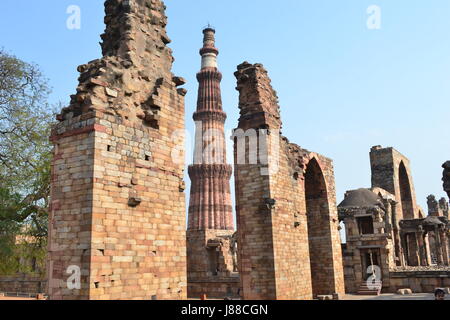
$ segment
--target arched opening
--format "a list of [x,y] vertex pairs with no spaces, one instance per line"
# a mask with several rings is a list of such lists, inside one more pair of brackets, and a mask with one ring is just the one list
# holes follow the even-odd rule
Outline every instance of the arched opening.
[[403,219],[414,219],[414,211],[412,199],[411,186],[406,168],[402,160],[399,167],[399,178],[400,194],[402,210],[403,215]]
[[308,164],[305,176],[305,194],[307,217],[308,234],[313,294],[314,296],[331,294],[335,291],[333,260],[332,239],[330,225],[330,219],[328,198],[325,180],[321,169],[317,161],[313,159]]

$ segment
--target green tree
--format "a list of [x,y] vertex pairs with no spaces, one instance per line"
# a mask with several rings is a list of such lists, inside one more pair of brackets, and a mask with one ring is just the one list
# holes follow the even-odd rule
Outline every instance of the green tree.
[[50,188],[50,177],[51,145],[49,141],[50,129],[54,113],[47,101],[50,92],[47,79],[42,74],[37,66],[24,62],[0,49],[0,273],[26,272],[22,267],[24,259],[33,260],[33,264],[40,265],[45,257],[47,230],[48,205]]

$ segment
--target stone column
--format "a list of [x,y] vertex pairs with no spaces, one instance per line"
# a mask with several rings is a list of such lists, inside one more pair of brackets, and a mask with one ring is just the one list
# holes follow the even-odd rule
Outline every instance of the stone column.
[[423,230],[419,230],[421,231],[416,232],[416,237],[418,245],[419,261],[419,265],[422,266],[426,266],[428,265],[427,261],[427,257],[426,252],[424,241],[424,234]]
[[425,233],[423,237],[424,244],[426,256],[427,264],[427,266],[430,266],[431,264],[431,258],[430,247],[429,242],[428,233]]
[[435,249],[438,266],[443,264],[443,257],[442,250],[441,241],[439,233],[440,233],[439,228],[437,225],[435,228],[434,234],[435,233]]
[[409,262],[411,266],[420,266],[419,250],[418,241],[417,236],[416,238],[416,233],[410,233],[406,236],[408,236],[408,243],[409,247],[408,248]]
[[405,266],[406,265],[402,248],[402,243],[399,231],[400,230],[397,219],[396,207],[397,203],[396,201],[390,201],[391,206],[392,222],[394,245],[395,257],[398,258],[401,266]]
[[449,253],[448,242],[446,232],[447,231],[443,228],[442,228],[439,233],[440,238],[441,248],[443,260],[443,264],[447,266],[449,266]]
[[385,218],[385,233],[390,234],[388,235],[392,236],[392,226],[391,221],[392,209],[391,205],[389,201],[384,201],[385,209],[386,207]]
[[400,249],[403,257],[403,261],[402,266],[407,266],[409,265],[408,248],[408,243],[407,234],[401,232],[400,237],[402,245],[401,249]]

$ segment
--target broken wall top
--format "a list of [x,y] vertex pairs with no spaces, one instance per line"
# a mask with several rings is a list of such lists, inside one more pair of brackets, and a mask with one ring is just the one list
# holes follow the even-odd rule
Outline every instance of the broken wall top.
[[287,156],[290,172],[296,179],[304,179],[308,163],[316,156],[323,161],[332,163],[332,160],[303,148],[296,144],[292,143],[285,137],[281,135],[282,124],[279,103],[277,93],[273,88],[267,71],[262,64],[252,64],[245,62],[238,66],[235,75],[237,82],[237,89],[239,92],[239,101],[240,115],[238,128],[243,130],[254,129],[268,129],[270,137],[279,137],[283,143],[281,150],[283,150]]
[[443,175],[443,183],[444,191],[447,192],[447,193],[450,198],[450,161],[447,161],[443,166],[444,170]]
[[252,64],[245,62],[238,66],[238,70],[235,74],[237,81],[237,89],[240,93],[239,102],[240,113],[239,128],[246,130],[250,128],[257,129],[281,129],[282,125],[280,114],[280,108],[278,104],[278,99],[276,91],[272,88],[271,81],[266,70],[262,64]]
[[443,206],[442,201],[440,202],[439,203],[434,195],[430,195],[427,197],[428,215],[430,216],[434,216],[438,217],[440,216],[444,216],[444,213],[445,207],[447,203],[444,198],[444,204]]
[[[57,117],[61,121],[92,111],[99,111],[133,120],[140,119],[144,121],[155,120],[161,105],[158,100],[158,89],[163,86],[171,88],[184,84],[184,80],[172,75],[171,70],[173,61],[172,50],[166,46],[170,41],[166,33],[167,18],[165,14],[165,4],[159,0],[106,0],[105,5],[105,32],[101,35],[103,58],[88,63],[78,67],[80,75],[76,94],[71,96],[70,106],[63,109],[62,114]],[[186,93],[184,89],[179,89],[178,93],[182,95]]]

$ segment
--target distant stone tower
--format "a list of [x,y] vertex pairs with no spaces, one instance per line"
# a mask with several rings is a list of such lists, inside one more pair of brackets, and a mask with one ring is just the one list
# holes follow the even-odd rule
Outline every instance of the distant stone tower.
[[51,138],[54,144],[54,159],[52,164],[51,205],[49,217],[48,290],[50,299],[143,299],[185,299],[187,291],[185,219],[184,168],[183,142],[184,124],[184,101],[185,89],[176,89],[185,82],[171,73],[173,58],[165,28],[167,21],[164,3],[159,0],[106,0],[105,5],[106,30],[102,37],[103,58],[91,62],[78,68],[80,75],[77,93],[71,97],[71,103],[58,117],[59,123],[53,129]]
[[370,152],[370,156],[372,175],[372,188],[381,188],[394,195],[398,204],[396,207],[396,214],[399,221],[403,219],[414,219],[421,218],[419,213],[420,209],[417,205],[414,185],[411,172],[409,159],[392,147],[386,148],[379,146],[374,146]]
[[[224,128],[226,115],[222,108],[220,85],[222,76],[217,67],[217,56],[219,52],[215,45],[215,30],[207,27],[203,32],[204,36],[203,47],[199,52],[202,57],[201,70],[197,75],[199,85],[197,109],[193,117],[196,124],[194,159],[194,164],[189,167],[189,175],[192,181],[189,211],[189,219],[187,235],[188,257],[188,296],[197,297],[203,293],[215,297],[220,297],[237,292],[238,280],[235,273],[235,241],[233,240],[234,228],[230,190],[230,180],[232,173],[232,166],[226,163],[226,150]],[[230,279],[233,273],[236,276]]]

